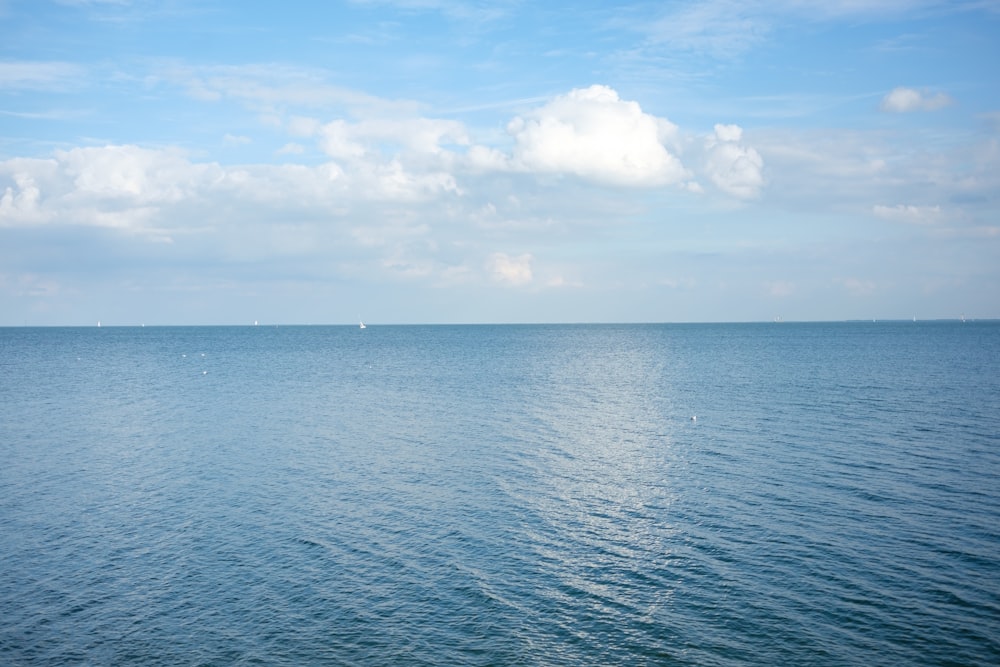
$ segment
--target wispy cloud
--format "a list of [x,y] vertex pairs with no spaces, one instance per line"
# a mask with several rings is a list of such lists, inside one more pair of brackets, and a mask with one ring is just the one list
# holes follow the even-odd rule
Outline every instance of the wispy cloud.
[[772,29],[773,19],[764,7],[754,2],[741,2],[734,0],[711,0],[706,2],[682,4],[641,28],[652,44],[668,45],[673,49],[703,52],[716,57],[725,58],[736,56],[763,42]]
[[696,2],[663,4],[660,12],[653,17],[645,16],[631,21],[632,29],[647,36],[650,46],[667,46],[671,49],[698,53],[721,59],[734,58],[768,42],[783,30],[803,22],[830,22],[850,20],[877,21],[905,15],[925,15],[967,11],[981,4],[975,0],[968,2],[950,2],[946,0],[882,0],[875,2],[860,0],[841,0],[819,3],[808,0],[703,0]]
[[83,67],[72,63],[52,61],[9,61],[0,63],[0,89],[27,90],[64,90],[68,87],[74,88],[79,86],[81,77],[85,71]]
[[74,119],[86,116],[89,112],[85,110],[75,109],[53,109],[42,111],[13,111],[0,109],[0,115],[17,118],[36,120],[48,120],[57,121]]
[[412,113],[420,106],[414,102],[389,100],[353,89],[328,83],[326,71],[311,68],[266,64],[222,66],[193,66],[178,64],[164,65],[159,72],[161,78],[183,87],[193,98],[204,101],[235,100],[255,110],[293,109],[300,108],[334,110],[349,110],[358,116],[376,113]]
[[898,204],[893,206],[879,205],[873,206],[873,212],[876,217],[892,221],[911,224],[926,225],[935,224],[941,220],[942,212],[940,206],[922,206]]
[[80,7],[91,6],[110,5],[127,6],[132,4],[131,0],[55,0],[56,4],[67,6]]
[[934,93],[903,87],[897,87],[888,93],[882,100],[880,107],[885,112],[904,113],[916,111],[936,111],[952,104],[953,100],[947,95],[942,92]]

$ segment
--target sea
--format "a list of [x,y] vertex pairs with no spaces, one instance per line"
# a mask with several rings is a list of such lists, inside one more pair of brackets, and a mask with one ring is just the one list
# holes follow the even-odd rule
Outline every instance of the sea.
[[715,324],[161,327],[0,328],[0,665],[719,665],[1000,665],[1000,321],[957,321]]

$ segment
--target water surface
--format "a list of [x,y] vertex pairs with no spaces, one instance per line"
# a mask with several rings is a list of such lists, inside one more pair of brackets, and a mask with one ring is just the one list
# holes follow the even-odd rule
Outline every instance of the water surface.
[[0,329],[0,662],[7,664],[680,665],[1000,665],[1000,324],[989,321],[809,324],[109,328]]

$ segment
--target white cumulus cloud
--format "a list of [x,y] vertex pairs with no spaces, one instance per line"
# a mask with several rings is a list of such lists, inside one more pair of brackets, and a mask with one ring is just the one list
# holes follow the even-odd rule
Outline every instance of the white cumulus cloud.
[[111,145],[102,147],[88,147],[56,152],[56,158],[63,173],[72,179],[77,196],[98,199],[117,199],[141,204],[175,202],[185,198],[194,190],[221,178],[221,172],[216,165],[191,163],[181,151],[147,149],[132,145]]
[[40,191],[33,177],[25,173],[18,173],[13,176],[14,186],[6,187],[4,193],[0,198],[0,226],[13,223],[20,223],[36,221],[40,219],[39,203]]
[[949,96],[943,93],[932,94],[927,91],[922,91],[911,88],[897,87],[888,93],[883,99],[880,106],[882,110],[887,112],[902,113],[917,111],[935,111],[951,104],[952,100]]
[[709,179],[721,190],[735,197],[746,199],[756,197],[764,184],[763,169],[763,159],[755,149],[742,143],[742,128],[736,125],[727,125],[717,124],[714,128],[714,134],[706,139],[706,159],[705,172]]
[[688,174],[679,159],[665,147],[676,137],[677,128],[667,120],[644,113],[637,102],[621,100],[616,91],[604,85],[594,85],[557,97],[544,106],[511,121],[507,128],[515,143],[512,162],[513,168],[536,172],[569,173],[599,183],[618,185],[654,186],[677,183],[687,178]]

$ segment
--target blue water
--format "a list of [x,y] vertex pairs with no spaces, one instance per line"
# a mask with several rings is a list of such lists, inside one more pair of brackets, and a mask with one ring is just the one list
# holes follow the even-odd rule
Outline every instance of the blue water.
[[1000,322],[861,322],[828,324],[274,327],[0,329],[0,665],[1000,665]]

